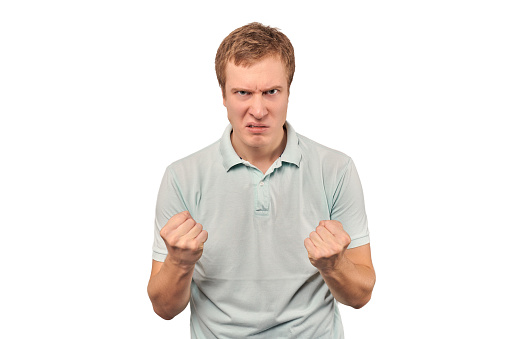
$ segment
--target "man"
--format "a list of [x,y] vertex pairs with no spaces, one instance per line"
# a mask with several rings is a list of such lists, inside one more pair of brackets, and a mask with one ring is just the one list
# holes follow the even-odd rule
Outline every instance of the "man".
[[375,281],[375,275],[371,259],[368,230],[361,185],[354,164],[347,155],[320,145],[296,133],[286,120],[289,92],[295,67],[293,48],[287,37],[278,30],[258,23],[253,23],[235,30],[221,43],[216,56],[216,71],[230,122],[221,139],[208,147],[170,165],[164,174],[157,201],[152,271],[147,290],[155,312],[164,319],[171,319],[182,311],[191,302],[191,338],[343,338],[343,329],[335,300],[358,309],[369,301]]

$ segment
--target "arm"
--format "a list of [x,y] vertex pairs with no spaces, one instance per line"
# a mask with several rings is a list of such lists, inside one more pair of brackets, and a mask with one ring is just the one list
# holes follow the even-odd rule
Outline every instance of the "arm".
[[160,233],[168,250],[168,254],[164,262],[158,262],[153,260],[151,276],[148,284],[147,291],[155,312],[164,319],[169,320],[176,316],[185,309],[190,299],[190,287],[195,264],[202,255],[204,243],[207,239],[208,235],[201,225],[197,223],[191,218],[190,214],[186,211],[174,215],[163,228]]
[[329,271],[320,272],[335,299],[344,304],[356,308],[360,308],[367,304],[371,297],[376,278],[374,269],[371,262],[370,245],[367,244],[356,248],[346,250],[344,260],[338,264],[337,269]]
[[180,269],[167,261],[161,262],[153,260],[152,265],[152,270],[151,275],[147,289],[149,297],[152,303],[155,313],[165,320],[170,320],[185,309],[190,299],[190,288],[193,270],[187,271]]
[[344,231],[340,222],[333,220],[321,221],[315,232],[310,233],[310,237],[305,240],[305,246],[308,252],[308,256],[311,262],[319,271],[335,299],[343,304],[351,306],[355,308],[362,308],[370,299],[376,278],[371,258],[371,253],[369,244],[350,249],[347,248],[351,241],[349,235]]

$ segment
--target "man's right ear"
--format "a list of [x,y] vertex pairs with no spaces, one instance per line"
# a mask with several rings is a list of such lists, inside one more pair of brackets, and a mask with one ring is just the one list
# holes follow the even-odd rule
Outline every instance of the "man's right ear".
[[226,101],[225,94],[223,90],[224,89],[221,89],[221,93],[223,100],[223,106],[227,107],[226,106]]

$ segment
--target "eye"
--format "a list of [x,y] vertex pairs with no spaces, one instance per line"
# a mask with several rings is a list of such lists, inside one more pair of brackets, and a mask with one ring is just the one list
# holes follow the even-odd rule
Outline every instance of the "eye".
[[245,91],[237,91],[238,92],[235,92],[241,96],[245,96],[249,94],[249,92]]
[[270,95],[274,95],[280,91],[277,89],[272,89],[266,92],[266,93]]

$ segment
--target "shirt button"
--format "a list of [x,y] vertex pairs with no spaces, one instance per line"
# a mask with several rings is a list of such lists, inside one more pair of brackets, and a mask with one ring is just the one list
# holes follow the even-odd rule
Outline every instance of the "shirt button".
[[260,186],[264,186],[264,182],[262,182],[264,181],[260,182],[259,186],[260,184]]

